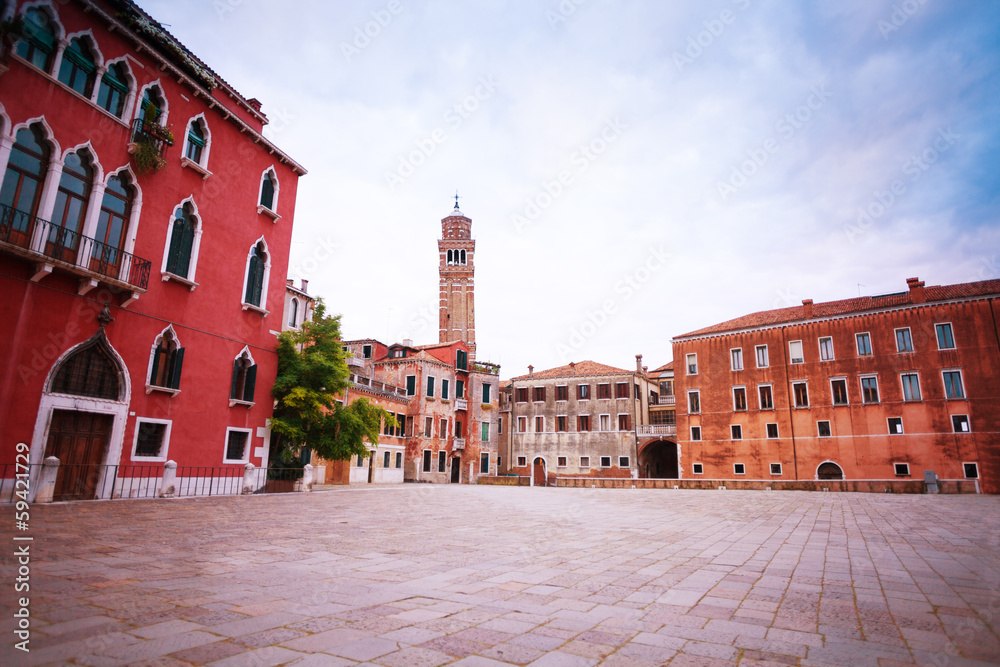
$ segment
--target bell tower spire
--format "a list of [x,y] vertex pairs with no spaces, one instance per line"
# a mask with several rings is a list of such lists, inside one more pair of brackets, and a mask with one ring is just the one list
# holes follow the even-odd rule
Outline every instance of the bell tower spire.
[[442,237],[438,240],[440,291],[439,320],[439,342],[464,341],[470,347],[469,359],[475,360],[474,275],[474,264],[475,242],[471,236],[471,220],[462,213],[458,206],[459,195],[456,190],[454,209],[442,221]]

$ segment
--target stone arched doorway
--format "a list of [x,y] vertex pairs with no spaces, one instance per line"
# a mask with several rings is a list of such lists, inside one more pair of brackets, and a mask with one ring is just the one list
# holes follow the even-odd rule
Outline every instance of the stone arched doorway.
[[826,461],[818,466],[817,471],[817,479],[822,480],[844,480],[844,473],[840,466],[831,461]]
[[532,468],[532,486],[547,486],[547,473],[545,460],[541,457],[535,457]]
[[644,478],[657,479],[679,479],[679,456],[677,444],[669,440],[659,439],[650,442],[643,446],[639,453],[639,475]]

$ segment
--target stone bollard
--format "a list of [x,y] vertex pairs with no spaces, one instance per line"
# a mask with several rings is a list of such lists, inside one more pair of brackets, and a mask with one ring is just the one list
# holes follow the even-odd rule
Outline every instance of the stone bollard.
[[247,463],[244,468],[243,484],[242,487],[241,494],[245,495],[254,493],[254,475],[255,467],[252,463]]
[[162,498],[171,498],[176,497],[177,493],[176,482],[176,475],[177,463],[169,459],[164,465],[161,489],[159,496]]
[[49,503],[53,501],[54,493],[60,462],[57,457],[51,456],[43,460],[42,470],[39,479],[38,491],[34,501],[37,503]]
[[313,466],[307,463],[304,467],[304,474],[302,479],[301,488],[301,492],[310,492],[313,485]]

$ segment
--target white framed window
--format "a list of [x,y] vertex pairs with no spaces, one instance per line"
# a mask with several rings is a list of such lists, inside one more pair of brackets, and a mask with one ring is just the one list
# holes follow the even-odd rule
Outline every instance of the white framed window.
[[416,375],[406,375],[406,396],[414,396],[416,393]]
[[766,437],[769,439],[779,439],[779,431],[777,423],[766,423]]
[[731,440],[741,440],[743,436],[742,425],[737,424],[733,424],[731,427]]
[[731,371],[743,371],[743,355],[742,348],[734,348],[730,350],[731,364]]
[[187,124],[182,149],[182,155],[181,162],[182,166],[193,169],[202,175],[203,179],[207,179],[212,174],[208,169],[208,163],[211,146],[211,134],[205,115],[201,113],[190,119]]
[[276,222],[280,217],[277,212],[280,186],[273,164],[262,172],[259,189],[257,212],[266,214]]
[[808,387],[806,381],[798,381],[796,382],[792,382],[792,388],[794,404],[794,407],[799,408],[809,408]]
[[759,410],[773,410],[774,408],[772,384],[763,384],[758,386]]
[[832,405],[837,406],[848,405],[848,399],[847,378],[833,378],[830,380],[831,386]]
[[230,408],[237,404],[249,406],[254,405],[255,386],[257,371],[257,366],[247,345],[233,361],[230,398]]
[[590,468],[590,456],[581,456],[579,459],[579,464],[581,468]]
[[618,468],[630,468],[630,457],[626,456],[619,456],[618,461]]
[[701,426],[691,426],[690,428],[691,438],[689,438],[693,441],[699,441],[702,439],[701,434]]
[[690,353],[686,355],[686,363],[687,375],[698,375],[697,354],[695,353]]
[[517,466],[520,467],[525,467],[527,464],[526,457],[524,456],[518,456],[517,459]]
[[438,450],[438,472],[442,473],[447,471],[447,452],[443,450]]
[[741,463],[733,463],[733,470],[734,474],[739,475],[745,475],[745,464]]
[[489,428],[490,429],[490,421],[482,421],[480,429],[480,438],[481,442],[485,443],[490,440]]
[[432,451],[428,449],[424,449],[422,453],[422,472],[431,472],[432,460]]
[[168,325],[154,341],[151,349],[147,377],[146,390],[147,394],[153,391],[162,391],[175,395],[180,392],[180,381],[184,355],[184,349],[180,344],[172,325]]
[[247,463],[249,459],[250,447],[252,440],[252,433],[251,429],[232,427],[227,427],[223,463]]
[[769,367],[769,362],[768,347],[765,343],[764,345],[758,345],[755,347],[756,361],[757,368],[765,368]]
[[833,341],[832,337],[820,337],[819,341],[820,361],[832,361],[835,359],[834,352]]
[[612,464],[611,465],[612,458],[609,456],[600,456],[600,468],[610,468]]
[[899,353],[914,352],[911,331],[909,327],[895,329],[895,335],[897,351]]
[[567,465],[567,457],[565,456],[557,456],[557,467],[560,468],[565,468]]
[[[448,419],[444,418],[439,418],[439,438],[447,438],[449,432],[448,423]],[[456,437],[460,437],[460,433],[456,432]]]
[[289,313],[288,326],[292,328],[298,328],[298,319],[299,303],[297,297],[292,297],[289,302]]
[[732,388],[733,398],[733,407],[734,411],[747,411],[747,401],[746,388],[742,386]]
[[424,438],[431,438],[433,429],[433,417],[429,416],[425,417],[424,430]]
[[526,416],[518,416],[517,421],[518,433],[527,433],[527,420]]
[[871,356],[873,352],[870,333],[864,332],[855,334],[857,352],[858,356]]
[[791,364],[800,364],[804,363],[803,345],[801,340],[789,341],[789,358]]
[[778,476],[782,475],[782,463],[769,463],[770,475]]
[[968,415],[952,415],[951,417],[954,433],[969,433],[971,429],[970,426]]
[[433,398],[435,395],[436,378],[433,376],[428,376],[426,379],[426,391],[425,396],[428,398]]
[[689,414],[696,414],[700,413],[700,390],[688,390],[688,410]]
[[269,278],[271,265],[271,255],[266,242],[262,235],[249,249],[247,256],[244,280],[243,300],[242,305],[244,310],[255,310],[265,315],[269,312],[266,308]]
[[630,414],[626,413],[618,413],[617,417],[617,421],[618,431],[631,431],[630,422]]
[[175,207],[174,211],[168,222],[168,232],[161,265],[161,276],[164,281],[175,280],[188,286],[193,291],[198,285],[196,281],[196,272],[203,229],[197,206],[192,197],[188,197]]
[[939,350],[955,349],[956,347],[951,323],[939,323],[935,325],[936,336]]
[[965,478],[970,479],[979,479],[978,468],[978,463],[974,462],[963,462],[963,470]]
[[536,416],[534,420],[534,428],[536,433],[540,433],[544,432],[544,416]]
[[831,426],[831,422],[827,420],[817,421],[817,433],[818,437],[823,437],[823,438],[832,436]]
[[910,477],[910,469],[908,463],[893,463],[895,476],[900,477]]
[[901,381],[903,397],[904,401],[921,401],[922,397],[920,389],[919,376],[917,373],[904,373],[900,375]]
[[449,400],[449,380],[442,377],[441,384],[441,394],[440,396],[441,400]]
[[703,474],[703,464],[699,462],[700,463],[692,463],[692,473],[698,475]]
[[568,401],[568,385],[556,385],[556,402],[564,401]]
[[862,393],[862,402],[865,404],[874,404],[879,403],[879,396],[877,376],[861,376],[860,381]]
[[568,425],[567,427],[568,420],[566,415],[556,415],[556,432],[564,432],[568,431]]
[[887,419],[888,429],[888,433],[891,435],[899,435],[904,433],[903,426],[902,418],[898,417],[891,417]]
[[954,370],[946,370],[942,371],[942,377],[944,385],[946,399],[959,400],[964,400],[966,396],[961,370],[956,369]]
[[599,431],[610,431],[611,429],[610,414],[600,414],[599,417]]
[[131,461],[162,462],[167,460],[172,420],[137,417],[131,457]]

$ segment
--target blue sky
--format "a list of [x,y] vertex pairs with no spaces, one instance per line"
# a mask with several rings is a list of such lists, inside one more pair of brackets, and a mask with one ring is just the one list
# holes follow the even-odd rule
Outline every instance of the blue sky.
[[267,135],[311,172],[300,180],[290,272],[342,316],[346,337],[437,342],[437,238],[457,188],[477,240],[476,295],[479,358],[502,363],[502,378],[585,359],[631,369],[636,353],[652,368],[671,359],[671,337],[760,309],[905,290],[905,278],[917,275],[931,285],[1000,277],[1000,5],[985,0],[620,2],[605,1],[272,3],[259,0],[142,0],[141,5],[244,95],[260,99],[272,122]]

